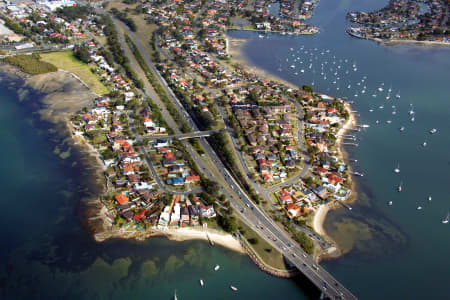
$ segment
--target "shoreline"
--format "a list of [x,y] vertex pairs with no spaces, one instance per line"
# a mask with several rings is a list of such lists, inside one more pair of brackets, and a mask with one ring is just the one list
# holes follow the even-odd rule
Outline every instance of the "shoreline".
[[[152,227],[145,230],[139,231],[132,229],[129,230],[109,228],[103,232],[96,233],[94,236],[95,241],[100,242],[113,238],[130,239],[134,239],[138,241],[143,241],[148,238],[153,237],[164,237],[172,241],[177,241],[179,242],[191,240],[201,240],[207,242],[211,241],[216,244],[233,251],[243,254],[248,254],[241,245],[239,241],[230,234],[216,230],[206,229],[205,231],[202,227],[198,226],[196,227],[182,228],[174,229],[170,228],[164,229],[160,229],[156,227]],[[105,212],[103,207],[101,211]]]
[[427,40],[423,41],[415,40],[400,39],[384,40],[379,38],[367,37],[360,37],[354,36],[355,38],[369,40],[369,41],[373,41],[386,46],[393,46],[401,44],[410,44],[420,46],[450,46],[450,42],[431,41]]
[[[299,87],[277,76],[254,65],[250,62],[249,58],[244,55],[242,48],[249,40],[238,38],[233,38],[226,34],[227,48],[233,62],[243,65],[262,78],[266,80],[271,80],[280,82],[292,88],[298,89]],[[327,252],[321,251],[315,258],[317,262],[319,262],[324,259],[330,259],[342,256],[342,251],[337,246],[338,245],[326,232],[324,225],[328,212],[337,208],[337,204],[332,202],[320,206],[313,219],[313,229],[322,236],[325,240],[336,246],[330,248]],[[345,161],[348,168],[349,173],[351,173],[351,168],[348,162],[348,156],[342,144],[343,139],[342,136],[353,127],[357,124],[356,116],[351,109],[351,105],[346,101],[344,105],[349,114],[349,118],[338,131],[336,143],[337,155]],[[357,199],[357,194],[354,180],[352,180],[351,187],[351,193],[349,197],[345,202],[348,203],[354,203]]]
[[[9,65],[0,65],[0,72],[10,77],[23,80],[23,89],[32,89],[44,95],[41,100],[43,108],[38,110],[39,118],[60,128],[59,134],[63,141],[73,147],[77,147],[81,157],[81,162],[93,178],[96,186],[101,188],[95,190],[96,196],[80,199],[81,221],[96,242],[102,242],[109,238],[134,238],[138,240],[143,240],[148,237],[157,236],[162,236],[174,241],[201,240],[208,242],[208,237],[203,229],[182,228],[162,230],[154,228],[143,231],[137,231],[133,230],[127,231],[111,229],[111,223],[106,214],[107,210],[101,201],[101,197],[105,190],[106,186],[103,174],[105,168],[97,150],[83,138],[74,134],[74,129],[70,121],[70,117],[72,113],[91,103],[92,97],[96,96],[80,78],[73,74],[64,70],[38,75],[28,75]],[[246,254],[239,241],[230,234],[216,230],[207,229],[208,236],[215,244],[240,253]],[[61,94],[66,94],[66,97],[61,98]]]

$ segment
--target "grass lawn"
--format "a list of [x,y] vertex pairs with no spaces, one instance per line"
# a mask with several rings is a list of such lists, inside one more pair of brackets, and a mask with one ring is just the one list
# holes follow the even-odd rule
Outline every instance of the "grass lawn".
[[237,221],[238,225],[242,227],[245,231],[245,235],[244,235],[247,240],[252,238],[256,238],[260,241],[257,244],[253,245],[249,243],[253,249],[264,262],[271,267],[283,270],[287,270],[287,266],[281,253],[275,249],[248,226],[239,220]]
[[93,74],[88,65],[80,61],[74,57],[72,51],[64,51],[60,52],[45,53],[40,54],[42,60],[50,63],[56,66],[57,68],[62,69],[75,74],[84,82],[88,85],[91,90],[98,94],[105,94],[109,92],[107,88],[100,82],[97,75]]

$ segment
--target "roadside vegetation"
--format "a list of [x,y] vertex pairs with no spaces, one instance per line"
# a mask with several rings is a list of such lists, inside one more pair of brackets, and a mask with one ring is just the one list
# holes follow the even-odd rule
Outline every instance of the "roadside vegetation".
[[261,260],[270,267],[282,270],[288,270],[286,263],[282,254],[271,246],[268,242],[263,239],[259,237],[259,235],[244,223],[238,220],[238,229],[242,236],[246,239],[248,248],[249,246]]
[[128,35],[125,35],[125,39],[129,46],[138,63],[144,72],[147,78],[152,86],[159,97],[164,103],[167,109],[172,116],[174,120],[179,126],[180,130],[184,133],[190,132],[191,130],[184,118],[172,102],[164,89],[158,81],[155,75],[145,61],[134,42],[130,39]]
[[10,64],[19,68],[21,71],[32,75],[48,73],[57,71],[57,67],[51,63],[40,60],[40,54],[33,54],[31,55],[18,55],[6,57],[1,60],[6,63]]

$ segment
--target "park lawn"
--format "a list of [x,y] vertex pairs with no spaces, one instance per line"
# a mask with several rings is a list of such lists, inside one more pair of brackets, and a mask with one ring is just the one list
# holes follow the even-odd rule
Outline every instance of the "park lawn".
[[[262,238],[254,231],[243,222],[239,220],[237,220],[238,226],[242,226],[245,231],[244,237],[247,239],[256,238],[260,241],[256,244],[252,244],[248,243],[258,255],[264,262],[266,264],[274,268],[282,270],[287,270],[288,268],[284,260],[283,255],[279,251],[275,249],[267,242]],[[270,252],[266,251],[271,248]]]
[[93,73],[88,65],[80,61],[73,55],[72,51],[63,51],[61,52],[56,52],[46,53],[40,54],[42,60],[50,63],[54,65],[58,68],[72,73],[79,77],[83,82],[87,84],[92,91],[98,94],[106,94],[110,91],[101,83],[97,75]]

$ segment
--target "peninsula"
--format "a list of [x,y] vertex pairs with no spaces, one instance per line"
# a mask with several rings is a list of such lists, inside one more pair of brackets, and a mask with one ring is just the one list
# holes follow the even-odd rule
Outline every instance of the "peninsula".
[[98,93],[91,105],[83,108],[70,119],[73,138],[82,141],[99,156],[106,181],[93,231],[97,241],[111,237],[144,238],[154,235],[164,235],[178,239],[201,238],[238,250],[244,249],[263,270],[278,276],[294,276],[299,270],[321,290],[325,281],[331,283],[322,292],[333,298],[355,299],[353,295],[316,263],[323,256],[329,255],[338,248],[326,236],[321,224],[328,208],[334,205],[344,205],[352,194],[351,172],[343,159],[341,142],[346,130],[356,122],[347,102],[314,91],[311,86],[296,87],[256,75],[234,61],[228,54],[226,32],[237,7],[257,24],[262,21],[281,33],[302,33],[308,26],[294,26],[294,22],[309,17],[314,3],[281,0],[280,18],[274,18],[264,13],[255,17],[254,11],[265,10],[271,1],[234,1],[107,2],[93,6],[71,5],[61,1],[59,6],[22,4],[2,10],[5,26],[15,33],[16,42],[5,43],[3,61],[14,64],[26,71],[30,58],[36,67],[32,73],[52,72],[57,68],[68,69]]
[[418,42],[430,44],[441,44],[446,45],[450,44],[450,23],[448,16],[450,9],[450,5],[448,1],[433,1],[429,0],[425,1],[413,0],[390,0],[387,6],[373,12],[351,12],[347,14],[347,18],[351,22],[351,26],[347,30],[348,34],[358,38],[369,39],[384,43],[407,42]]

